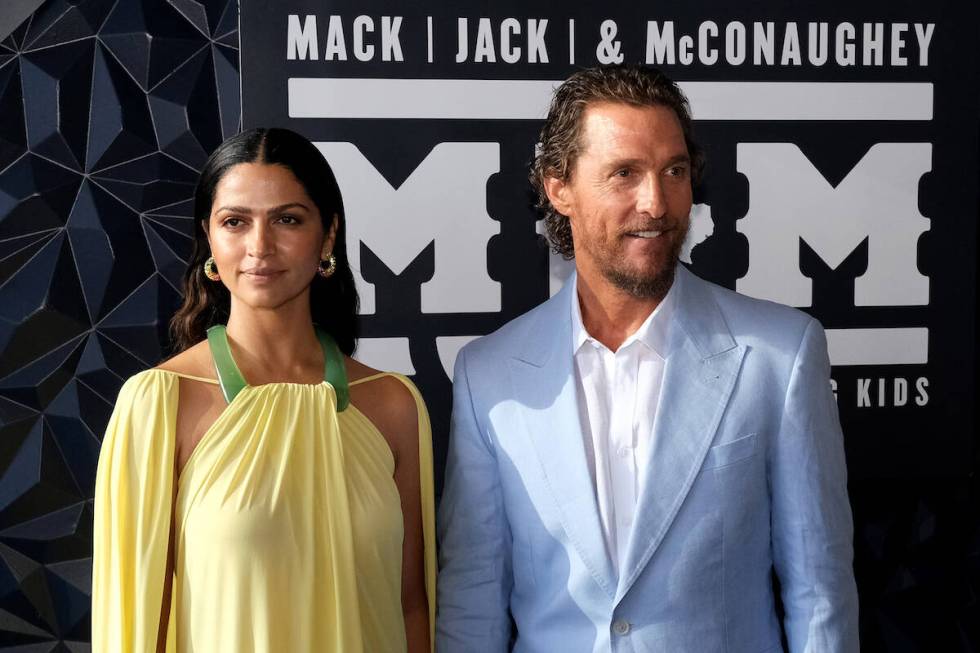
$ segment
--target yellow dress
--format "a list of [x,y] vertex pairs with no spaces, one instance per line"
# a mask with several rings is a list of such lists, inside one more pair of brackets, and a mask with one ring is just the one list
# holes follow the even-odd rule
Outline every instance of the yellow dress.
[[[335,387],[325,381],[317,385],[278,383],[242,388],[200,440],[175,484],[175,427],[180,374],[153,368],[133,376],[122,387],[102,445],[95,494],[92,630],[94,652],[155,652],[172,522],[175,527],[174,577],[166,650],[184,653],[273,652],[387,653],[407,650],[401,603],[401,556],[403,521],[392,452],[375,426],[352,405],[338,414]],[[426,585],[430,628],[434,625],[435,575],[431,433],[427,412],[416,387],[405,378],[395,374],[411,391],[417,404]]]

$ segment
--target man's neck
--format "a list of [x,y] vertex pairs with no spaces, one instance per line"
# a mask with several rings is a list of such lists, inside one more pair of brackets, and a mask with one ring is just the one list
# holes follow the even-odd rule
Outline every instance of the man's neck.
[[603,278],[597,279],[580,273],[577,277],[577,297],[584,327],[590,336],[601,343],[611,351],[615,352],[629,336],[636,332],[643,323],[657,307],[664,298],[637,297],[615,286]]

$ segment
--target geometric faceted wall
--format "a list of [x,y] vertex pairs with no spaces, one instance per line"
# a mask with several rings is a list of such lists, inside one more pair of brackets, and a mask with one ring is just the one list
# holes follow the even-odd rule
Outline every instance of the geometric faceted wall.
[[180,277],[191,246],[191,197],[198,168],[216,145],[240,128],[237,3],[233,1],[54,0],[47,3],[0,45],[0,651],[89,651],[90,630],[92,494],[100,442],[118,390],[127,377],[158,362],[164,354],[166,317],[178,306]]
[[[241,127],[236,0],[50,0],[0,45],[0,651],[88,651],[90,634],[91,534],[94,476],[101,438],[118,390],[127,377],[158,362],[166,353],[166,322],[179,302],[179,281],[191,244],[191,195],[196,174],[210,150]],[[850,483],[854,511],[856,568],[861,604],[861,634],[863,651],[980,651],[980,485],[972,479],[878,479]]]

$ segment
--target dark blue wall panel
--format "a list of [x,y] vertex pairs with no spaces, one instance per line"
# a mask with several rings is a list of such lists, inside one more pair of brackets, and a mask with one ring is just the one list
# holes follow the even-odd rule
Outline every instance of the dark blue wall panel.
[[156,0],[52,0],[0,44],[0,649],[43,651],[88,651],[93,488],[100,442],[118,390],[127,376],[157,363],[165,353],[166,320],[179,303],[179,281],[191,243],[191,201],[197,170],[213,147],[240,129],[237,5],[232,1]]

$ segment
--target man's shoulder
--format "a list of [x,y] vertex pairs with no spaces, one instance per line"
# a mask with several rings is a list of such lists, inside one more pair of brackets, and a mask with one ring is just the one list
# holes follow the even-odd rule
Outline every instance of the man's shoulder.
[[808,314],[796,308],[769,300],[754,297],[737,292],[710,282],[703,282],[709,285],[710,289],[719,305],[726,314],[741,318],[751,318],[768,321],[773,320],[782,324],[807,324],[812,318]]
[[816,320],[806,313],[798,309],[771,301],[745,295],[692,275],[694,284],[700,286],[700,295],[709,297],[719,309],[725,322],[737,342],[745,339],[762,340],[775,344],[785,340],[788,346],[798,344],[803,334]]
[[492,332],[475,340],[464,347],[462,353],[470,360],[500,360],[518,356],[533,342],[545,337],[547,333],[553,332],[557,326],[553,320],[562,318],[561,306],[565,303],[560,295],[555,295],[528,311],[510,320]]

